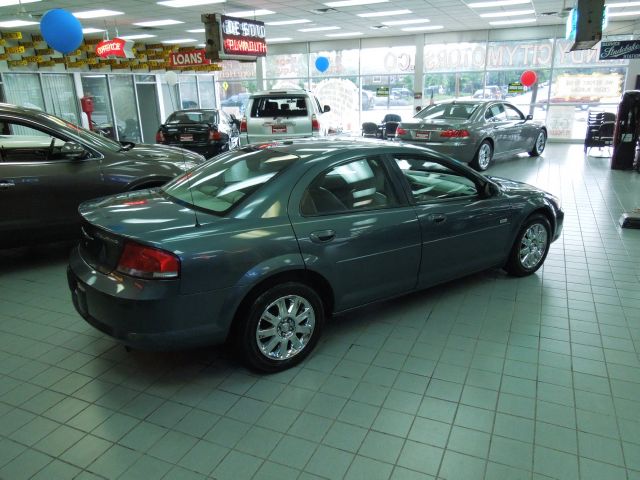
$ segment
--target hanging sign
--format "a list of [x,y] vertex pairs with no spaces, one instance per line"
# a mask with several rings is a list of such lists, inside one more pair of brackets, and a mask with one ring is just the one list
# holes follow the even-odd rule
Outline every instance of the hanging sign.
[[216,61],[227,59],[233,59],[245,61],[256,61],[258,57],[264,57],[267,53],[266,32],[264,22],[253,20],[233,17],[217,14],[202,14],[201,19],[205,27],[205,34],[207,58]]
[[627,40],[623,41],[601,41],[599,60],[625,59],[635,59],[640,58],[640,41],[634,40]]
[[2,38],[7,39],[17,40],[21,40],[23,38],[21,32],[3,32],[2,34]]
[[380,86],[382,87],[377,87],[376,92],[376,97],[389,97],[389,87],[387,86]]
[[134,42],[130,40],[124,40],[120,38],[113,38],[115,39],[102,41],[96,45],[95,50],[96,53],[99,57],[104,58],[111,56],[126,58],[134,58],[134,54],[133,50]]
[[172,52],[170,55],[170,65],[173,67],[187,67],[205,65],[212,63],[205,55],[205,49],[200,49],[198,50]]
[[513,82],[508,84],[508,88],[507,93],[510,94],[520,94],[524,93],[524,86],[522,83],[518,82]]

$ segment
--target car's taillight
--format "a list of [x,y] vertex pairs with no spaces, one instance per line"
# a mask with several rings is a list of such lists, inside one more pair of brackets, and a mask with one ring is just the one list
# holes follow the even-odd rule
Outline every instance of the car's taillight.
[[440,136],[442,137],[449,138],[466,138],[470,136],[469,131],[467,130],[462,129],[458,130],[454,129],[450,129],[448,130],[444,130],[440,132]]
[[214,129],[211,129],[209,135],[209,140],[216,141],[218,141],[222,139],[222,137],[221,133]]
[[246,117],[243,117],[240,124],[240,132],[242,133],[246,133],[247,131],[247,121]]
[[312,119],[312,131],[315,132],[319,132],[320,130],[320,124],[315,114],[313,114]]
[[408,131],[401,127],[398,127],[396,130],[396,135],[406,135]]
[[162,131],[160,129],[156,134],[156,143],[160,143],[164,142],[165,139]]
[[180,261],[177,256],[169,252],[159,249],[131,242],[126,242],[118,263],[117,270],[122,273],[135,277],[151,279],[167,279],[178,278],[180,271]]

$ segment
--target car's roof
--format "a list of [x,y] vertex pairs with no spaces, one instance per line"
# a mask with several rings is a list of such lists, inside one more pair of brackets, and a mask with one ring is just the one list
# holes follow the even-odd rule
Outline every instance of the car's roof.
[[191,108],[187,109],[183,109],[172,112],[172,114],[184,112],[190,113],[188,112],[215,112],[219,111],[217,109],[203,108]]

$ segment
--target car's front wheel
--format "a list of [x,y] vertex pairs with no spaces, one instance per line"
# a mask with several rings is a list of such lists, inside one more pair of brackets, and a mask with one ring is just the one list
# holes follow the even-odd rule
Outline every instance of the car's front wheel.
[[533,149],[529,153],[530,156],[538,156],[542,154],[545,148],[547,136],[544,130],[541,130],[537,135]]
[[240,345],[244,358],[250,367],[265,372],[275,372],[287,369],[303,360],[314,348],[320,337],[324,320],[324,310],[322,301],[315,290],[304,284],[296,282],[287,282],[270,288],[251,300],[245,318],[239,320],[245,321],[241,330]]
[[510,274],[516,276],[524,276],[532,274],[540,268],[546,259],[551,241],[551,227],[548,219],[543,214],[535,214],[528,218],[520,229],[510,253],[509,258],[504,268]]

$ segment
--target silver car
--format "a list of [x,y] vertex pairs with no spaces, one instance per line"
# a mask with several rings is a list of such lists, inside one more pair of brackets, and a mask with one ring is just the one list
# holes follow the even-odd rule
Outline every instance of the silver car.
[[330,111],[329,105],[321,106],[317,98],[312,94],[304,90],[276,90],[255,93],[250,96],[245,113],[240,125],[240,141],[241,145],[293,138],[314,137],[322,137],[328,135],[329,125],[323,114]]
[[452,157],[461,162],[468,163],[477,170],[482,171],[487,169],[495,157],[512,155],[517,153],[526,152],[533,156],[539,156],[544,150],[547,138],[547,130],[542,122],[534,121],[531,115],[526,116],[514,106],[506,102],[491,100],[479,100],[459,101],[455,100],[429,106],[418,113],[410,120],[401,122],[396,131],[396,140],[422,145]]

